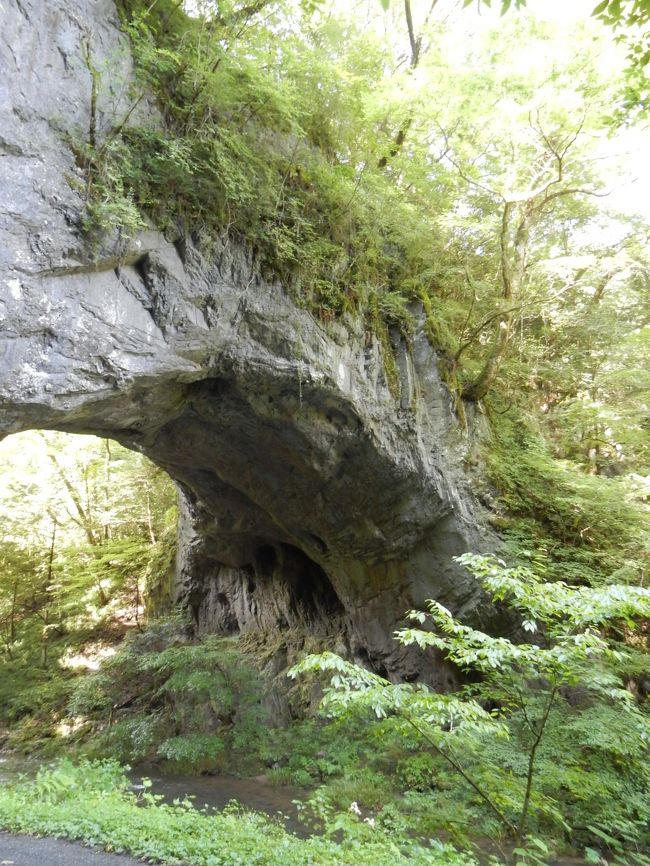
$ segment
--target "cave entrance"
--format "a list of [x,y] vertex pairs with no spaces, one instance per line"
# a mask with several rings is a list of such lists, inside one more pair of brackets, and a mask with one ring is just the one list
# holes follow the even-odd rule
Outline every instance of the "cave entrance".
[[[1,475],[0,498],[0,609],[8,614],[0,620],[0,643],[8,654],[14,651],[22,633],[43,630],[41,663],[48,664],[58,641],[80,628],[114,634],[142,626],[147,614],[167,612],[177,602],[191,610],[199,633],[234,633],[253,630],[272,631],[299,628],[306,632],[331,633],[345,620],[345,609],[324,567],[295,544],[255,532],[221,534],[225,521],[206,518],[191,483],[197,481],[187,467],[170,466],[170,471],[178,470],[181,484],[135,449],[111,439],[75,433],[34,430],[9,436],[0,442]],[[232,504],[231,494],[217,478],[202,470],[196,486]],[[185,522],[182,558],[176,558],[179,490]],[[310,535],[309,542],[318,554],[328,555],[323,542]]]
[[342,616],[344,612],[341,602],[330,580],[321,566],[308,557],[302,550],[288,543],[281,543],[274,545],[264,545],[257,549],[255,560],[256,588],[274,593],[276,606],[279,610],[280,626],[301,624],[320,627],[326,630],[331,627],[331,622]]
[[[11,435],[0,443],[1,478],[0,499],[0,650],[8,660],[23,661],[27,668],[48,669],[56,663],[93,668],[128,630],[142,628],[147,608],[156,610],[171,583],[177,528],[176,489],[168,475],[142,455],[111,440],[84,435],[39,431]],[[82,646],[91,648],[87,654],[79,651]]]
[[225,632],[234,633],[256,630],[267,632],[296,629],[304,633],[328,634],[341,629],[345,616],[345,609],[324,569],[300,549],[286,542],[266,541],[257,545],[252,551],[251,562],[235,567],[220,565],[201,569],[208,577],[203,583],[203,589],[190,603],[199,633]]

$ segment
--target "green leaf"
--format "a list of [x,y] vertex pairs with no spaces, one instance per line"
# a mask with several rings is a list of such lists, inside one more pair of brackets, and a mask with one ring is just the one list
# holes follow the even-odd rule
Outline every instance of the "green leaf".
[[607,8],[609,4],[609,0],[602,0],[592,11],[591,16],[597,16],[604,12]]

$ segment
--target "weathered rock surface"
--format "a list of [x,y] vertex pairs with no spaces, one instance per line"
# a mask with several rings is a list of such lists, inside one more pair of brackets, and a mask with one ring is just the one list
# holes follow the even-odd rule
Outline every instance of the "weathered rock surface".
[[[181,558],[176,593],[192,606],[200,630],[278,629],[300,624],[344,633],[353,655],[391,673],[418,676],[417,663],[396,647],[390,636],[405,610],[433,596],[460,613],[475,607],[476,585],[451,559],[454,554],[486,547],[485,533],[460,466],[463,450],[448,395],[438,375],[435,354],[420,332],[409,347],[397,344],[402,396],[397,402],[385,382],[380,347],[351,322],[323,325],[293,303],[279,284],[262,280],[254,252],[244,244],[220,237],[208,255],[187,238],[173,243],[151,231],[118,256],[108,248],[93,262],[77,228],[83,203],[72,179],[80,177],[64,135],[84,136],[89,126],[91,81],[82,46],[91,44],[94,60],[112,86],[101,89],[99,131],[123,114],[130,62],[110,0],[7,0],[1,6],[0,229],[0,436],[33,427],[92,433],[113,438],[148,455],[178,481],[183,501]],[[440,685],[448,674],[441,666],[427,677]]]

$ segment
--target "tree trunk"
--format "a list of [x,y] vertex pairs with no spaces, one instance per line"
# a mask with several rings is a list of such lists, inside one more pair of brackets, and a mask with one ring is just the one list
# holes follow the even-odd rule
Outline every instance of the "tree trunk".
[[55,467],[59,476],[67,491],[75,507],[78,517],[75,522],[82,527],[86,535],[88,542],[91,546],[96,546],[98,541],[91,517],[84,507],[81,496],[69,479],[54,454],[50,451],[47,455]]
[[[512,216],[518,211],[515,202],[506,201],[503,208],[500,237],[500,264],[502,288],[501,298],[510,306],[518,299],[524,278],[532,212],[527,201],[513,232],[511,228]],[[477,402],[485,397],[493,385],[509,344],[514,316],[511,310],[499,317],[492,347],[482,369],[474,381],[465,386],[461,394],[462,398],[469,401]]]
[[[48,642],[49,608],[47,606],[42,614],[43,624],[42,657],[42,665],[43,669],[47,669],[49,661]],[[48,562],[46,594],[50,592],[50,588],[52,584],[53,574],[53,563],[55,552],[55,546],[57,530],[57,524],[54,520],[53,525],[50,549]]]
[[[410,72],[416,69],[420,61],[422,45],[422,34],[416,36],[413,21],[411,0],[404,0],[404,9],[411,51],[410,62]],[[388,152],[378,160],[377,167],[381,169],[385,168],[391,159],[399,155],[413,121],[413,116],[411,115],[403,120]],[[436,5],[439,0],[433,0],[425,24]]]
[[461,395],[463,399],[470,401],[477,402],[483,399],[491,388],[498,373],[500,365],[509,344],[513,315],[511,313],[499,322],[492,350],[479,375],[474,381],[464,388]]
[[16,638],[16,618],[17,608],[18,586],[18,578],[15,578],[13,583],[12,592],[12,601],[10,617],[10,628],[9,632],[10,646],[14,645]]

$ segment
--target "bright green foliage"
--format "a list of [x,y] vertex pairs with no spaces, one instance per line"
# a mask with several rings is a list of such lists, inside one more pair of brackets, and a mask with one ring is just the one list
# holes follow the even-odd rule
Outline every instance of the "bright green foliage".
[[[648,81],[647,69],[650,62],[650,0],[599,0],[592,10],[592,15],[613,29],[619,41],[625,46],[628,65],[625,71],[625,86],[622,91],[619,106],[613,117],[616,123],[629,123],[642,118],[647,118],[650,107],[650,88]],[[528,0],[501,0],[500,8],[502,16],[512,8],[520,9],[527,6]],[[476,0],[479,8],[481,4],[489,8],[492,0]],[[464,0],[463,5],[467,7],[473,4],[475,0]]]
[[[608,821],[614,821],[610,848],[647,844],[643,821],[650,805],[650,778],[648,771],[650,728],[647,715],[639,710],[621,678],[627,653],[607,640],[602,628],[632,628],[635,621],[650,616],[650,589],[617,585],[600,588],[574,588],[560,582],[546,583],[527,567],[510,568],[490,558],[467,555],[459,559],[479,579],[490,596],[516,611],[531,642],[519,642],[492,636],[461,623],[437,602],[430,602],[428,612],[411,612],[410,617],[427,628],[405,628],[396,634],[400,643],[438,650],[463,671],[481,676],[479,682],[455,694],[438,695],[422,685],[394,684],[331,653],[308,657],[290,672],[292,676],[315,670],[331,671],[333,676],[324,700],[324,710],[335,715],[366,710],[437,759],[442,759],[462,779],[477,803],[496,818],[501,831],[507,830],[520,844],[533,822],[539,830],[573,833],[573,839],[600,839]],[[419,773],[407,783],[415,789],[434,785],[434,768],[430,764],[423,778]],[[613,718],[620,718],[620,732],[611,730]],[[634,846],[627,853],[635,860]]]
[[308,787],[342,775],[372,753],[374,747],[355,726],[342,723],[321,726],[308,719],[291,721],[286,727],[271,728],[263,698],[271,687],[268,676],[261,672],[268,661],[260,650],[245,641],[208,636],[194,639],[183,619],[169,618],[150,621],[141,632],[130,634],[114,656],[104,662],[99,671],[77,679],[67,703],[67,713],[86,733],[75,745],[93,757],[114,756],[126,762],[157,761],[165,771],[194,773],[220,772],[255,776],[266,771],[272,783]]
[[[421,50],[416,68],[402,66],[399,33],[387,40],[377,3],[368,8],[370,27],[362,27],[359,13],[325,13],[321,4],[302,4],[300,10],[281,0],[250,5],[200,6],[194,17],[169,0],[129,0],[120,7],[137,66],[133,103],[113,128],[96,130],[74,145],[86,173],[87,230],[100,241],[108,229],[118,228],[117,247],[149,219],[176,239],[190,234],[209,250],[210,238],[223,231],[246,239],[254,248],[263,271],[280,278],[297,299],[325,319],[347,312],[358,313],[383,344],[387,377],[395,393],[400,385],[390,342],[399,330],[407,341],[413,328],[414,302],[424,304],[427,334],[441,352],[443,371],[450,386],[475,402],[496,390],[522,408],[548,414],[547,430],[561,455],[586,464],[589,472],[646,467],[648,450],[644,421],[648,408],[647,349],[646,230],[643,222],[607,210],[606,190],[617,184],[612,167],[600,175],[602,126],[618,83],[600,71],[594,26],[556,30],[529,17],[510,15],[467,45],[466,36],[413,8]],[[644,12],[633,0],[599,12],[618,21]],[[111,69],[96,70],[88,60],[100,103],[110,85]],[[157,98],[164,121],[153,123],[140,108],[149,92]],[[390,14],[407,37],[401,7]],[[539,63],[522,61],[521,47]]]
[[624,583],[634,583],[641,579],[645,569],[650,525],[647,509],[641,504],[634,484],[623,478],[615,480],[583,473],[573,462],[554,459],[547,443],[525,418],[499,419],[490,450],[485,456],[487,475],[499,492],[498,511],[493,520],[509,541],[515,556],[531,558],[533,568],[537,550],[542,552],[543,566],[550,578],[558,575],[571,583],[589,583],[595,585],[612,580]]
[[435,761],[431,755],[425,752],[408,756],[398,765],[398,776],[400,783],[404,790],[423,792],[429,791],[434,787],[438,773],[438,768]]
[[0,826],[14,831],[40,833],[82,840],[91,845],[101,845],[114,852],[125,853],[175,866],[288,866],[408,866],[475,866],[475,860],[456,851],[452,846],[438,843],[425,847],[402,835],[369,826],[353,814],[338,826],[339,842],[320,836],[304,840],[287,833],[282,826],[254,813],[244,813],[234,807],[219,814],[197,811],[189,801],[173,806],[161,805],[153,795],[145,793],[139,797],[128,791],[128,780],[115,762],[73,764],[64,761],[52,769],[40,771],[36,780],[0,790]]
[[176,769],[188,767],[195,771],[209,770],[215,766],[218,757],[224,748],[224,741],[219,737],[207,734],[192,734],[184,736],[177,736],[166,739],[157,747],[156,754],[161,758],[169,762],[170,766]]
[[[239,17],[248,17],[236,8],[215,18],[188,18],[177,4],[125,4],[125,27],[130,37],[143,86],[151,87],[164,107],[168,129],[129,124],[82,154],[89,171],[88,230],[92,232],[117,224],[128,235],[138,228],[132,220],[106,219],[105,207],[122,208],[128,216],[132,204],[171,232],[191,231],[204,238],[225,228],[244,235],[258,248],[267,265],[324,317],[347,307],[358,295],[383,282],[376,265],[377,243],[368,248],[370,224],[378,232],[383,221],[387,232],[397,224],[404,206],[395,197],[391,212],[381,213],[381,204],[360,189],[351,161],[362,157],[357,151],[364,128],[346,129],[359,114],[361,97],[343,86],[349,76],[378,77],[386,52],[369,41],[355,46],[343,69],[332,67],[327,53],[343,34],[334,22],[320,32],[321,48],[308,31],[298,35],[292,22],[276,4],[268,4],[266,22],[246,21],[245,37],[236,38]],[[405,314],[400,306],[390,313],[401,320]],[[281,59],[275,51],[280,38],[284,47]],[[310,65],[304,65],[303,53],[309,52]]]
[[128,762],[159,758],[168,770],[198,772],[228,769],[243,773],[257,768],[266,740],[264,729],[266,718],[261,705],[263,681],[248,659],[231,640],[208,637],[201,641],[191,639],[182,621],[152,621],[141,633],[132,633],[115,656],[104,663],[100,671],[83,679],[69,702],[69,713],[86,719],[94,728],[94,734],[83,746],[91,754],[112,755]]
[[33,433],[11,438],[3,442],[4,482],[0,503],[3,533],[0,545],[0,633],[3,651],[0,660],[0,699],[2,721],[13,723],[11,739],[18,746],[38,735],[52,735],[62,716],[73,682],[80,672],[97,666],[129,628],[138,628],[144,616],[145,593],[167,574],[174,554],[176,514],[174,490],[169,479],[140,456],[117,445],[92,438]]
[[[267,732],[263,739],[263,746],[260,756],[264,767],[269,768],[266,774],[270,782],[280,785],[290,785],[308,788],[340,778],[348,790],[344,797],[345,808],[354,800],[362,799],[357,780],[349,778],[351,772],[372,759],[375,746],[366,736],[366,732],[355,724],[343,720],[335,720],[324,726],[310,718],[290,722],[286,727],[273,729]],[[375,797],[378,791],[376,780],[371,784]],[[381,778],[385,792],[386,780]]]
[[[70,179],[86,200],[83,229],[99,253],[121,254],[134,234],[152,223],[175,241],[190,236],[208,259],[217,234],[248,241],[262,270],[322,319],[355,316],[383,346],[387,378],[396,394],[399,384],[392,344],[410,341],[421,312],[463,424],[465,397],[485,413],[493,439],[479,456],[494,487],[481,491],[496,504],[495,522],[531,571],[468,560],[490,593],[518,611],[531,642],[489,636],[456,621],[435,604],[400,640],[437,648],[469,671],[472,685],[459,694],[437,695],[419,685],[393,684],[329,655],[298,667],[334,671],[328,706],[343,719],[335,725],[291,724],[284,732],[263,730],[261,660],[229,641],[193,639],[179,621],[142,626],[139,610],[146,591],[152,608],[164,609],[174,521],[166,478],[117,446],[70,454],[55,438],[48,469],[9,477],[0,507],[5,536],[0,547],[1,702],[14,745],[27,745],[57,722],[90,754],[156,760],[173,770],[261,772],[280,783],[327,783],[310,807],[329,839],[299,844],[258,819],[214,818],[150,807],[136,810],[129,794],[112,794],[98,775],[112,770],[60,768],[10,800],[0,792],[0,813],[13,827],[76,834],[187,863],[458,863],[447,848],[423,850],[407,839],[447,831],[458,836],[545,833],[619,858],[647,844],[648,781],[647,717],[622,688],[622,674],[638,684],[647,676],[647,637],[633,625],[647,594],[634,588],[644,577],[650,398],[647,223],[609,210],[600,194],[618,185],[612,169],[601,175],[603,134],[620,82],[599,70],[594,28],[565,30],[513,14],[467,39],[452,18],[436,18],[443,4],[412,4],[421,52],[410,64],[402,3],[379,4],[335,10],[319,0],[201,3],[196,15],[174,0],[124,0],[119,9],[135,62],[135,80],[115,82],[110,63],[96,69],[90,37],[86,60],[95,99],[103,108],[119,89],[132,101],[113,127],[76,131],[69,139],[85,178]],[[612,25],[644,10],[644,3],[601,4]],[[89,661],[100,669],[82,677],[58,664]],[[304,708],[313,697],[311,680],[290,706]],[[103,658],[128,629],[135,633],[112,659]],[[55,498],[47,502],[33,476],[44,477]],[[71,794],[74,786],[89,796],[88,812]]]
[[632,122],[640,117],[647,118],[650,107],[650,86],[647,72],[650,62],[650,0],[602,0],[595,7],[592,14],[614,29],[619,41],[626,47],[628,65],[620,109],[614,117],[617,122]]

